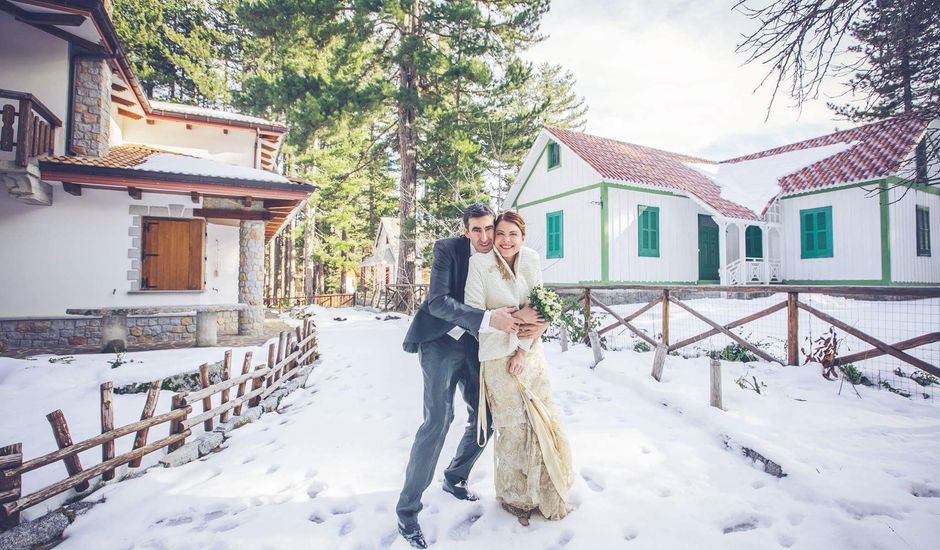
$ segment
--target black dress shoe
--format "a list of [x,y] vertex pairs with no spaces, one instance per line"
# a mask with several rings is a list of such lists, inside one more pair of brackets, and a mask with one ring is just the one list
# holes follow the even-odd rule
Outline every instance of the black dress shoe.
[[398,526],[399,532],[404,539],[409,542],[410,545],[415,548],[424,549],[429,548],[420,528],[417,524],[407,527],[399,523]]
[[443,486],[444,491],[451,494],[457,499],[469,501],[475,501],[479,500],[479,497],[468,489],[466,480],[455,483],[451,483],[445,479]]

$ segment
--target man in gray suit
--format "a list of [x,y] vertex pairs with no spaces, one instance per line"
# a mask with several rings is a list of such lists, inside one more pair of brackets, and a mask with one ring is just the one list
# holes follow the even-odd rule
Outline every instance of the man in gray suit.
[[444,472],[443,490],[462,500],[478,500],[466,485],[471,468],[482,452],[476,441],[476,421],[479,387],[478,333],[487,329],[526,334],[541,320],[531,307],[518,311],[514,308],[484,311],[463,304],[469,259],[473,253],[488,253],[493,247],[495,214],[484,203],[475,203],[467,208],[463,215],[465,232],[463,236],[438,240],[434,247],[432,271],[428,294],[415,316],[403,343],[404,351],[418,353],[424,380],[424,420],[417,432],[406,471],[405,481],[397,507],[399,532],[415,548],[428,548],[416,517],[422,508],[421,496],[430,484],[445,438],[454,415],[453,407],[454,395],[458,385],[468,406],[469,420],[455,456]]

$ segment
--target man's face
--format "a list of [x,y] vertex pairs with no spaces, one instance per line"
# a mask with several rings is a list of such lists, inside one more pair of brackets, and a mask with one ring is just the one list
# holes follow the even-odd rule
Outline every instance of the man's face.
[[473,247],[477,252],[487,253],[493,248],[494,221],[494,217],[490,215],[483,216],[470,218],[468,221],[468,226],[465,231],[465,236],[470,240]]

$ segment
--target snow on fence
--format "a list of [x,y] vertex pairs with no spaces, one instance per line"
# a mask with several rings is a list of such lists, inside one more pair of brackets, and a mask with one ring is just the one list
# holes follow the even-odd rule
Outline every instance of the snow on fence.
[[[837,377],[849,369],[855,380],[906,395],[932,397],[940,371],[940,287],[905,287],[719,286],[550,285],[569,300],[567,331],[587,344],[591,332],[596,332],[603,348],[653,351],[662,345],[668,353],[690,356],[707,355],[724,359],[756,358],[785,365],[799,365],[813,355],[830,369],[830,377]],[[827,348],[827,339],[835,340]]]
[[356,305],[356,297],[355,293],[335,293],[333,294],[319,294],[308,296],[304,295],[294,296],[268,296],[265,300],[266,307],[282,310],[290,309],[296,306],[318,305],[327,308],[350,307]]
[[[232,350],[225,351],[221,382],[209,385],[209,363],[199,368],[201,390],[173,394],[170,412],[153,417],[163,380],[151,382],[140,421],[116,428],[113,427],[112,382],[101,384],[101,435],[73,444],[65,416],[60,409],[47,414],[59,450],[25,461],[22,443],[0,447],[0,531],[19,525],[20,512],[74,488],[78,494],[90,488],[89,481],[98,476],[104,481],[114,480],[116,468],[126,464],[131,468],[139,468],[143,456],[165,448],[171,452],[183,446],[201,423],[205,432],[213,431],[216,417],[222,423],[228,422],[231,415],[240,416],[244,406],[255,407],[299,373],[316,354],[316,329],[311,319],[293,332],[282,332],[277,343],[269,344],[267,363],[252,366],[252,353],[247,353],[239,376],[231,377]],[[62,460],[68,472],[68,478],[22,496],[22,475]],[[102,462],[86,470],[81,463],[78,453],[101,446]],[[116,438],[135,433],[133,450],[114,457]],[[169,436],[147,444],[149,429],[169,422]],[[201,414],[192,415],[194,407],[201,404]],[[212,403],[215,395],[220,395],[217,406]],[[231,391],[237,387],[236,395],[231,399]]]

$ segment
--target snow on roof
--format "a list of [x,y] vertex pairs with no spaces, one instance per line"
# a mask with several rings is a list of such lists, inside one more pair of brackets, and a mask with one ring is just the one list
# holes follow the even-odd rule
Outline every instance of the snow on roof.
[[772,200],[780,194],[781,190],[779,181],[784,177],[853,147],[861,142],[856,141],[848,143],[839,143],[789,151],[770,156],[760,157],[733,163],[685,163],[711,180],[720,188],[720,196],[729,201],[740,205],[756,213],[762,213]]
[[212,160],[171,153],[158,152],[151,155],[142,163],[134,169],[156,172],[236,179],[241,179],[253,181],[290,184],[290,180],[279,174],[263,170],[247,167],[228,164]]
[[284,126],[281,123],[270,121],[266,119],[229,111],[225,111],[189,105],[179,104],[160,101],[150,100],[152,108],[169,112],[186,115],[196,115],[228,120],[251,124],[260,124],[274,126]]

